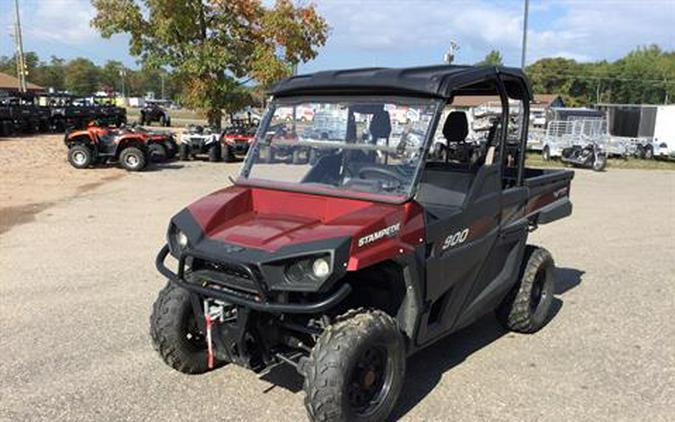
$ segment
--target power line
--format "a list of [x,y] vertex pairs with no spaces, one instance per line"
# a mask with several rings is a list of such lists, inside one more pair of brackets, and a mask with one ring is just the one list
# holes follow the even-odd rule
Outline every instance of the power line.
[[[612,80],[626,82],[632,82],[649,83],[670,85],[675,84],[675,80],[668,81],[668,79],[647,79],[629,78],[610,76],[593,76],[580,74],[566,73],[562,72],[558,72],[552,75],[540,76],[549,79],[575,79],[598,80]],[[530,72],[531,77],[534,73]]]

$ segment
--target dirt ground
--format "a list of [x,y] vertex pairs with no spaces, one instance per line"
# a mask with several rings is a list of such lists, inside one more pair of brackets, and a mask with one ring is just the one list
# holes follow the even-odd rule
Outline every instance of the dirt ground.
[[[154,258],[164,241],[168,219],[191,201],[228,184],[228,177],[239,173],[240,163],[176,162],[139,173],[127,173],[116,168],[72,170],[65,160],[65,149],[58,136],[0,141],[1,177],[0,300],[0,421],[164,421],[169,420],[306,421],[300,377],[291,369],[283,366],[260,376],[232,365],[201,376],[185,376],[166,367],[149,344],[148,321],[153,301],[165,282],[154,268]],[[552,251],[557,267],[555,317],[536,335],[521,335],[504,332],[492,315],[409,358],[405,387],[392,419],[411,421],[673,421],[675,393],[675,172],[611,169],[603,174],[578,170],[572,186],[573,217],[539,228],[529,240]],[[42,145],[26,153],[29,142]]]
[[83,171],[73,168],[67,161],[67,150],[64,144],[62,134],[17,137],[19,138],[0,138],[0,196],[3,200],[0,206],[0,234],[14,225],[32,220],[35,214],[57,203],[86,193],[105,183],[124,177],[124,170],[117,168],[105,168]]

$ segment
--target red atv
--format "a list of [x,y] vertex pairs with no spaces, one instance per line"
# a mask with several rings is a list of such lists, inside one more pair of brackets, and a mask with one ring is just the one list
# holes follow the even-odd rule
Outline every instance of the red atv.
[[163,136],[156,136],[145,133],[126,130],[115,130],[92,123],[85,130],[67,131],[64,140],[68,150],[68,160],[72,166],[79,169],[88,167],[95,164],[104,164],[118,161],[127,171],[139,171],[145,168],[148,161],[161,161],[166,158],[166,149],[167,139]]
[[173,159],[178,153],[178,145],[172,132],[166,131],[151,130],[141,126],[131,125],[126,128],[129,132],[144,134],[149,137],[149,141],[148,148],[150,153],[151,161],[155,162],[159,162]]
[[251,144],[254,140],[257,127],[252,125],[235,125],[225,129],[222,134],[221,139],[223,161],[228,162],[232,162],[239,156],[244,157],[247,153]]
[[[531,230],[571,214],[571,171],[526,168],[525,157],[531,89],[520,69],[444,65],[409,69],[358,69],[292,77],[279,83],[270,91],[274,97],[236,183],[193,203],[173,217],[168,227],[167,240],[156,259],[157,269],[169,280],[154,304],[149,329],[155,348],[166,364],[183,373],[203,373],[229,362],[260,372],[278,364],[293,365],[304,378],[305,403],[310,419],[318,421],[381,421],[390,415],[402,390],[407,357],[493,311],[505,328],[522,333],[535,333],[549,321],[554,292],[554,260],[547,250],[526,244]],[[466,113],[456,111],[451,102],[458,96],[498,96],[501,100],[502,112],[478,143],[470,131]],[[326,111],[344,126],[342,138],[318,139],[302,128],[302,120],[284,117],[301,115],[294,108]],[[295,150],[322,152],[315,161],[266,160],[258,152],[280,142],[291,156]],[[429,154],[434,138],[443,137],[454,154]],[[176,273],[163,264],[169,253],[177,260]],[[510,119],[509,102],[519,102],[517,119]],[[283,123],[286,131],[269,130]],[[393,120],[404,128],[393,131]],[[288,132],[298,138],[288,143]]]

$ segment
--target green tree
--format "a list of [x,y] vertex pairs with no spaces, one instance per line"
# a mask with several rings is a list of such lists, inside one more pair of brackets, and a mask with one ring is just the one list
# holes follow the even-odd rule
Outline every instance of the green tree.
[[36,71],[37,77],[31,81],[41,86],[54,89],[56,91],[61,91],[65,89],[65,60],[55,56],[51,56],[49,63],[41,62],[40,68]]
[[122,62],[114,60],[108,60],[100,70],[100,83],[102,88],[107,90],[121,92],[122,90],[122,71],[127,72],[127,71]]
[[501,54],[498,50],[493,49],[488,53],[482,61],[476,63],[476,66],[503,66],[503,58]]
[[273,7],[264,6],[260,0],[145,0],[141,2],[134,0],[91,0],[97,12],[91,24],[106,38],[119,33],[130,34],[130,54],[140,58],[145,66],[153,68],[165,67],[177,71],[185,83],[184,98],[186,104],[204,110],[210,123],[219,126],[223,110],[229,112],[240,106],[247,93],[244,82],[252,79],[265,86],[289,74],[289,65],[309,60],[317,56],[317,48],[326,42],[327,24],[317,13],[313,6],[294,6],[290,0],[278,0]]
[[70,92],[76,95],[89,95],[97,90],[99,85],[99,68],[92,62],[85,58],[77,58],[70,61],[65,67],[65,73],[64,87]]

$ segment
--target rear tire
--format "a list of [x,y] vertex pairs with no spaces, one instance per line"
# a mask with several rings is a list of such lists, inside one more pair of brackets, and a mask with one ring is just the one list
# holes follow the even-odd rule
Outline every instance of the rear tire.
[[322,333],[303,368],[304,374],[305,405],[311,420],[318,421],[378,421],[385,420],[393,410],[403,385],[406,360],[405,343],[394,319],[382,311],[361,309],[348,312],[340,317]]
[[292,156],[292,164],[297,165],[302,163],[301,151],[297,150],[294,150]]
[[544,146],[543,150],[542,151],[542,158],[544,161],[548,161],[551,159],[550,154],[550,149],[548,146]]
[[647,145],[644,150],[644,159],[648,160],[652,160],[654,157],[654,150],[652,145]]
[[208,152],[208,157],[210,162],[217,162],[221,160],[221,149],[220,144],[217,142],[215,143],[209,147]]
[[150,161],[155,163],[159,163],[167,160],[168,154],[167,148],[161,144],[155,143],[148,146],[148,150]]
[[554,293],[554,261],[550,253],[545,249],[529,245],[526,247],[520,281],[503,301],[497,311],[497,316],[500,322],[509,330],[522,333],[533,333],[539,330],[548,322]]
[[309,153],[308,161],[311,166],[315,165],[318,160],[318,154],[316,150],[315,149],[311,149]]
[[145,155],[142,150],[136,147],[125,147],[119,156],[119,160],[122,166],[128,171],[139,171],[143,169],[147,164]]
[[264,162],[269,164],[274,162],[274,154],[275,156],[274,150],[272,146],[268,146],[270,147],[267,147],[266,156],[265,154]]
[[188,374],[200,374],[209,371],[208,364],[208,352],[205,334],[198,330],[191,303],[189,292],[168,282],[160,292],[154,304],[150,320],[150,334],[153,346],[167,365],[180,372]]
[[68,160],[71,165],[75,168],[79,169],[83,169],[88,167],[92,164],[93,160],[93,154],[91,149],[85,145],[79,144],[80,145],[75,145],[69,148],[68,153]]
[[179,159],[182,161],[188,161],[190,157],[190,147],[185,144],[181,144],[179,148]]

